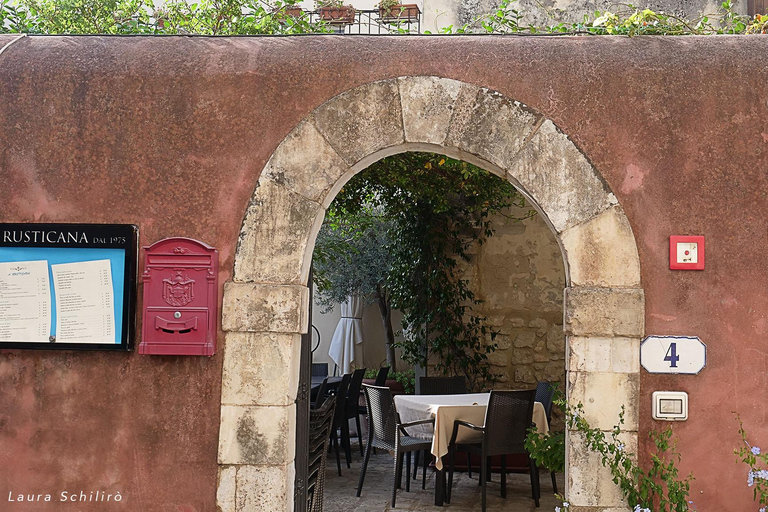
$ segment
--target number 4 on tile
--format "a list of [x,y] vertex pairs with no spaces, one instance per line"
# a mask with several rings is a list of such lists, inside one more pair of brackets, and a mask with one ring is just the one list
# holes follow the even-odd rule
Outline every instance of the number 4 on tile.
[[676,352],[676,343],[672,342],[670,345],[664,358],[664,361],[670,362],[670,368],[677,368],[677,363],[680,359]]

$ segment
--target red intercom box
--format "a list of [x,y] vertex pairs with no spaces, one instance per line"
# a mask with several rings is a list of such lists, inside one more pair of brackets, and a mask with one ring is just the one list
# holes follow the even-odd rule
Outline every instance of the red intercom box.
[[218,311],[218,253],[216,249],[196,240],[185,238],[168,238],[145,247],[145,263],[143,275],[143,317],[142,340],[139,346],[139,354],[172,355],[201,355],[210,356],[215,355]]

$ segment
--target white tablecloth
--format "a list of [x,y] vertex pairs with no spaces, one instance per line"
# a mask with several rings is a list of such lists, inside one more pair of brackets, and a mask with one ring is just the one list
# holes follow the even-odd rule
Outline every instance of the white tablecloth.
[[[433,438],[431,453],[436,456],[436,469],[443,470],[442,457],[447,454],[455,420],[463,420],[479,426],[483,425],[490,393],[477,393],[475,394],[441,395],[397,395],[393,398],[402,422],[411,422],[435,417],[435,425],[433,431],[431,425],[423,425],[411,427],[407,430],[410,435],[427,439]],[[539,433],[546,434],[549,429],[544,408],[540,402],[534,402],[533,420]],[[460,428],[457,442],[471,442],[478,433],[465,428]]]

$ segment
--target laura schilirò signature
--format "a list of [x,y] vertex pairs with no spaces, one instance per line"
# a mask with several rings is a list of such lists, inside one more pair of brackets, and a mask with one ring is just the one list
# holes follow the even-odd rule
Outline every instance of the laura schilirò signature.
[[119,491],[113,492],[98,491],[63,491],[56,493],[17,493],[9,491],[7,497],[7,502],[105,502],[120,502],[124,499]]

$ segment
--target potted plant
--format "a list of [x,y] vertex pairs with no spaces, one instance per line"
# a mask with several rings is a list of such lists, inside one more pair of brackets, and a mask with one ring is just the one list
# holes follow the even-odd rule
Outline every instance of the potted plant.
[[299,18],[303,16],[304,12],[300,6],[296,4],[287,3],[281,6],[280,6],[274,10],[273,14],[280,20],[284,20],[288,18]]
[[317,0],[316,6],[321,19],[332,24],[352,24],[355,20],[355,8],[351,5],[344,5],[342,0]]
[[388,23],[395,23],[417,19],[420,12],[417,4],[402,4],[397,0],[381,0],[378,5],[381,20]]

